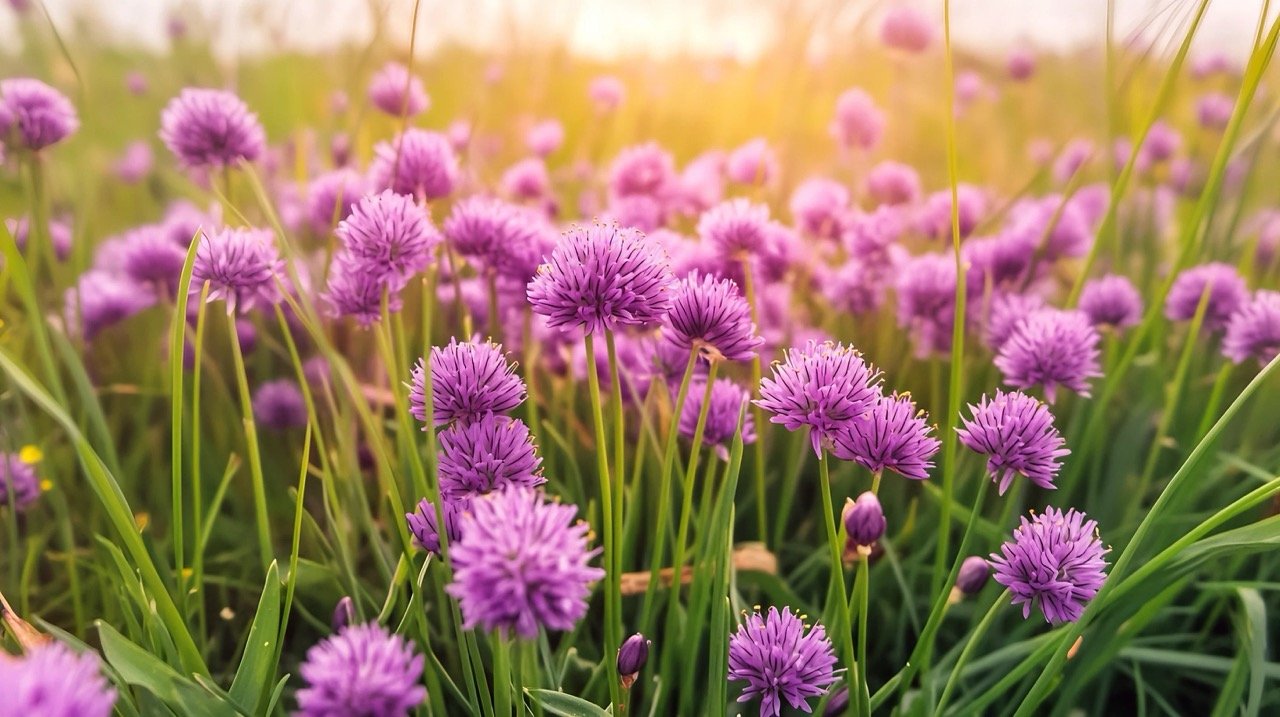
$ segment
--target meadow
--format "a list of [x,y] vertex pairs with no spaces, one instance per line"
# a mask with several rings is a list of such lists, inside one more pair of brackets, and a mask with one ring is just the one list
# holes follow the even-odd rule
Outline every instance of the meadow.
[[516,32],[500,50],[398,41],[390,27],[420,27],[419,15],[381,14],[370,39],[312,55],[284,47],[231,60],[214,52],[198,15],[173,15],[165,52],[112,44],[87,21],[56,26],[38,3],[12,2],[22,41],[0,64],[0,618],[0,717],[125,715],[782,715],[1259,715],[1280,713],[1280,367],[1280,209],[1274,56],[1280,29],[1265,1],[1232,56],[1196,44],[1208,0],[1165,2],[1132,37],[1101,16],[1097,44],[1060,55],[1029,46],[974,48],[950,42],[951,4],[780,3],[772,44],[754,60],[710,54],[581,58],[555,37]]

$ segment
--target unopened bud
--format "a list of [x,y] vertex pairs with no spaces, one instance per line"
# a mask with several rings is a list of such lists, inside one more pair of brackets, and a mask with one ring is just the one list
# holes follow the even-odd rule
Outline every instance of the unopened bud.
[[825,717],[840,717],[844,715],[848,709],[849,701],[849,691],[847,686],[841,688],[836,692],[832,696],[828,701],[823,713]]
[[647,662],[651,642],[640,633],[635,633],[624,641],[618,651],[617,662],[617,669],[624,689],[630,689]]
[[332,616],[332,626],[334,633],[340,632],[346,627],[355,621],[354,603],[350,596],[345,596],[337,603]]
[[956,581],[956,586],[964,595],[973,595],[980,591],[986,583],[990,575],[990,567],[986,559],[978,556],[970,556],[962,562]]
[[842,515],[847,534],[849,552],[855,550],[863,555],[870,555],[871,547],[885,534],[887,523],[881,505],[875,494],[868,491],[861,494],[856,501],[847,499]]

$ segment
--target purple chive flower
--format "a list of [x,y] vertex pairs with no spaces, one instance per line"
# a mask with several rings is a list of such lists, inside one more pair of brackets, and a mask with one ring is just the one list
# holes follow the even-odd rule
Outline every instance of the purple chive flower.
[[864,361],[860,353],[852,347],[837,343],[811,341],[804,347],[787,350],[783,363],[773,365],[773,374],[760,382],[760,397],[754,403],[773,414],[771,422],[780,424],[792,431],[808,426],[814,452],[821,455],[845,426],[870,410],[880,398],[881,390],[878,381],[879,373]]
[[[525,398],[525,384],[515,373],[515,366],[509,363],[501,345],[490,342],[480,343],[462,342],[452,338],[448,346],[431,348],[430,365],[435,425],[441,425],[453,421],[468,422],[481,418],[488,413],[502,414],[518,406]],[[420,421],[426,422],[425,381],[425,363],[420,360],[413,370],[409,397],[411,414]]]
[[336,717],[340,715],[366,715],[370,717],[405,717],[426,698],[426,690],[420,683],[424,660],[410,642],[375,623],[350,626],[310,648],[299,670],[307,686],[297,692],[299,717]]
[[1227,325],[1221,352],[1235,363],[1241,363],[1252,357],[1257,359],[1264,366],[1280,353],[1280,291],[1259,290],[1254,297],[1234,314]]
[[79,129],[79,121],[74,107],[68,99],[55,89],[38,80],[30,78],[12,78],[0,81],[0,143],[34,152],[64,140]]
[[826,275],[823,285],[823,292],[834,309],[854,314],[863,314],[875,311],[882,305],[885,295],[886,283],[881,271],[875,266],[857,258],[851,258],[841,266]]
[[15,658],[0,653],[0,694],[5,695],[0,714],[15,717],[30,715],[45,717],[110,717],[116,700],[116,692],[101,673],[101,663],[97,654],[91,651],[79,652],[60,642],[51,642],[38,645],[21,657]]
[[896,288],[898,326],[911,329],[916,355],[922,357],[950,350],[954,318],[957,277],[954,258],[937,253],[928,253],[913,258],[899,271]]
[[138,183],[151,172],[154,158],[150,143],[144,140],[137,140],[127,145],[114,164],[114,172],[121,181],[130,184]]
[[335,606],[331,619],[331,626],[334,633],[340,632],[349,625],[354,624],[356,620],[356,615],[354,607],[354,602],[350,596],[343,596]]
[[980,591],[985,585],[991,575],[991,566],[986,559],[979,556],[969,556],[962,563],[956,581],[955,588],[965,595],[973,595]]
[[1001,551],[990,555],[995,580],[1009,589],[1013,605],[1023,605],[1023,618],[1027,618],[1036,602],[1047,621],[1055,625],[1079,620],[1087,603],[1095,596],[1105,581],[1106,554],[1110,550],[1102,545],[1097,532],[1097,523],[1075,509],[1065,512],[1048,506],[1043,513],[1029,519],[1024,516],[1012,539],[1001,546]]
[[164,294],[176,289],[185,263],[186,251],[182,246],[172,241],[160,225],[146,225],[125,233],[120,249],[121,268],[129,278],[141,284],[156,286]]
[[68,288],[64,295],[64,319],[70,333],[80,335],[85,341],[92,341],[99,332],[152,306],[156,300],[155,293],[126,278],[102,270],[91,270],[80,276],[75,287]]
[[357,172],[348,168],[343,168],[324,173],[311,180],[307,188],[306,199],[307,218],[313,231],[319,234],[326,234],[350,215],[355,204],[365,195],[367,187],[365,178]]
[[125,75],[125,85],[130,94],[137,96],[145,95],[149,89],[149,82],[145,74],[139,71],[131,71]]
[[895,263],[905,256],[905,252],[899,247],[895,246],[905,231],[903,211],[895,206],[881,206],[868,213],[855,213],[845,218],[841,240],[849,256],[877,266],[887,266]]
[[599,551],[588,549],[589,525],[575,519],[576,507],[547,501],[537,490],[515,487],[473,500],[470,512],[461,518],[461,539],[450,550],[455,580],[445,589],[458,600],[466,628],[482,627],[532,640],[540,629],[568,631],[586,614],[591,584],[603,577],[605,572],[588,564]]
[[198,245],[192,272],[191,291],[198,296],[205,281],[210,284],[209,301],[225,300],[229,314],[238,309],[245,313],[260,303],[275,304],[283,298],[277,280],[283,277],[285,263],[279,258],[272,231],[251,228],[228,228],[203,234]]
[[478,269],[526,284],[533,277],[544,255],[554,247],[556,235],[555,230],[542,215],[530,209],[490,198],[474,197],[457,203],[443,225],[444,233],[456,253],[476,263]]
[[874,473],[890,470],[910,479],[924,480],[933,466],[931,458],[939,449],[941,441],[930,435],[933,429],[908,395],[894,395],[879,398],[864,415],[851,421],[836,432],[833,443],[833,455],[844,460],[853,460]]
[[354,258],[345,251],[338,251],[331,265],[325,291],[322,296],[329,306],[332,316],[353,316],[361,326],[368,326],[380,320],[384,294],[386,298],[388,312],[395,313],[403,307],[399,294],[400,285],[386,283],[389,278],[378,273],[377,267]]
[[525,134],[525,143],[530,152],[540,157],[545,157],[553,153],[562,146],[565,136],[563,125],[555,119],[546,119],[532,125]]
[[1210,92],[1201,96],[1197,101],[1196,109],[1198,122],[1203,128],[1219,131],[1225,129],[1234,111],[1235,100],[1225,93],[1217,92]]
[[1143,309],[1141,296],[1132,283],[1126,277],[1115,275],[1107,275],[1100,278],[1086,282],[1079,297],[1078,308],[1085,313],[1091,323],[1096,327],[1109,327],[1115,329],[1120,329],[1137,324],[1141,317]]
[[727,261],[737,262],[761,253],[769,240],[769,211],[767,206],[753,203],[746,199],[738,198],[721,203],[704,213],[698,221],[697,232],[703,241],[716,248],[718,254]]
[[1057,387],[1062,386],[1083,396],[1089,396],[1088,380],[1101,375],[1098,344],[1102,338],[1083,312],[1047,308],[1035,312],[1017,324],[1010,336],[1002,345],[994,363],[1003,372],[1005,384],[1022,389],[1042,384],[1048,402],[1054,402]]
[[625,88],[621,80],[614,76],[608,75],[601,75],[592,79],[588,88],[588,95],[598,112],[603,114],[612,112],[618,108],[625,96]]
[[728,279],[717,279],[710,275],[700,275],[695,270],[690,276],[677,282],[671,292],[670,307],[666,316],[663,333],[664,339],[685,352],[697,350],[701,357],[711,360],[745,361],[755,356],[763,342],[751,318],[751,309],[741,294],[736,283]]
[[413,117],[427,110],[430,102],[420,79],[412,75],[407,67],[397,62],[389,62],[371,78],[368,90],[368,96],[371,103],[380,110],[395,117]]
[[1233,265],[1214,262],[1190,268],[1180,273],[1172,285],[1165,303],[1165,317],[1175,321],[1188,321],[1194,317],[1203,294],[1207,291],[1208,295],[1203,322],[1204,326],[1214,332],[1225,328],[1232,315],[1248,300],[1248,287]]
[[745,185],[760,186],[769,185],[777,178],[779,171],[779,163],[775,152],[763,138],[754,138],[732,151],[726,159],[725,174],[731,181]]
[[616,668],[624,689],[630,689],[647,662],[651,643],[642,633],[635,633],[626,639],[619,649],[616,664]]
[[864,181],[864,187],[868,195],[877,203],[883,205],[896,205],[913,203],[920,198],[922,191],[919,175],[913,167],[904,163],[889,161],[884,161],[871,168]]
[[35,467],[31,464],[21,459],[20,454],[14,453],[0,454],[0,510],[7,508],[11,505],[19,512],[26,510],[38,499],[41,491]]
[[621,197],[634,195],[661,196],[676,182],[675,165],[671,154],[656,143],[651,142],[623,149],[613,161],[609,169],[608,183],[610,196]]
[[220,208],[216,206],[206,211],[199,208],[187,201],[179,200],[170,204],[166,210],[161,226],[171,241],[186,250],[204,230],[213,231],[220,226]]
[[1056,181],[1060,184],[1065,184],[1093,157],[1096,148],[1093,143],[1086,139],[1074,139],[1067,144],[1053,164],[1052,173]]
[[535,487],[546,482],[540,471],[541,460],[538,456],[527,426],[522,421],[490,413],[476,420],[456,423],[440,433],[439,482],[442,497],[447,501],[502,490],[509,486]]
[[1053,416],[1047,405],[1029,395],[1015,391],[1007,393],[997,389],[994,399],[984,395],[977,405],[969,404],[972,418],[962,418],[963,425],[956,429],[962,443],[973,451],[988,456],[987,471],[991,478],[998,483],[998,492],[1003,496],[1016,474],[1021,474],[1043,489],[1055,489],[1053,482],[1061,466],[1059,459],[1071,452],[1063,447],[1064,440],[1053,424]]
[[777,717],[781,714],[783,698],[793,708],[809,712],[808,698],[822,696],[836,680],[836,659],[832,645],[821,623],[808,628],[803,616],[793,615],[788,607],[780,612],[772,606],[766,615],[756,612],[749,615],[729,639],[727,680],[747,682],[737,701],[746,702],[759,697],[761,717]]
[[667,257],[660,245],[648,239],[637,230],[609,224],[596,224],[589,227],[573,227],[561,238],[547,261],[528,284],[527,296],[534,312],[547,318],[547,325],[552,328],[577,328],[588,335],[625,327],[650,327],[660,322],[670,306],[670,290],[674,280]]
[[845,91],[838,97],[835,109],[835,115],[828,128],[829,134],[845,149],[871,150],[878,144],[883,134],[886,122],[884,114],[869,94],[859,88],[852,88]]
[[[434,554],[440,554],[440,545],[436,509],[430,501],[424,498],[418,504],[414,512],[406,514],[407,525],[418,546]],[[443,501],[447,540],[452,546],[460,537],[460,516],[470,508],[471,500],[465,497],[457,500],[447,500]]]
[[1011,51],[1006,59],[1006,71],[1011,79],[1017,81],[1024,81],[1030,78],[1035,72],[1037,62],[1035,52],[1027,47],[1019,47]]
[[[951,240],[952,234],[952,213],[951,189],[934,192],[927,199],[920,218],[921,230],[930,238]],[[974,230],[986,214],[988,206],[986,196],[982,190],[972,185],[960,184],[956,189],[958,204],[959,225],[961,238],[969,236]]]
[[183,166],[191,169],[229,167],[243,161],[253,161],[263,154],[265,147],[265,133],[257,115],[251,112],[243,101],[233,93],[216,89],[186,88],[166,106],[161,117],[160,138]]
[[280,431],[305,426],[308,419],[304,398],[296,382],[288,378],[264,382],[253,395],[252,404],[253,412],[256,422],[269,430]]
[[1028,316],[1045,307],[1044,299],[1035,294],[1025,294],[1001,292],[992,297],[986,320],[986,325],[983,338],[987,346],[995,351],[999,351],[1022,321]]
[[850,199],[848,190],[840,183],[832,180],[820,178],[812,178],[804,182],[795,189],[791,196],[789,207],[798,229],[806,234],[823,239],[834,240],[838,239],[841,233],[843,216],[847,211]]
[[[722,460],[728,460],[729,455],[726,445],[732,441],[738,429],[739,419],[750,398],[746,389],[728,379],[719,378],[712,384],[702,440],[704,445],[711,446]],[[692,440],[705,394],[705,380],[699,380],[691,384],[688,397],[681,412],[678,429],[682,437]],[[756,439],[755,426],[751,412],[747,410],[742,425],[742,436],[744,445],[754,443]]]
[[550,175],[544,161],[538,157],[530,157],[517,162],[504,171],[499,184],[504,195],[518,201],[533,202],[550,199],[552,192]]
[[985,291],[989,288],[1003,290],[1019,288],[1027,278],[1032,267],[1040,234],[1033,232],[1008,231],[992,237],[970,238],[961,247],[962,258],[969,264],[966,276],[970,286],[976,291]]
[[841,519],[846,530],[848,547],[854,551],[866,554],[870,554],[870,549],[886,532],[887,522],[881,505],[876,495],[869,490],[860,494],[856,500],[847,498],[842,513]]
[[379,194],[365,197],[352,207],[351,215],[340,223],[336,232],[350,258],[366,267],[370,273],[383,278],[389,285],[400,287],[412,276],[430,264],[435,246],[443,239],[431,223],[425,210],[410,197],[387,190]]
[[610,197],[604,216],[609,220],[621,226],[634,228],[646,233],[656,231],[662,228],[666,221],[667,209],[661,201],[647,195],[632,195],[624,197]]
[[370,182],[379,190],[388,189],[397,193],[427,200],[442,198],[452,192],[458,180],[459,169],[456,156],[447,138],[441,134],[411,127],[391,141],[378,143],[374,149],[375,156],[369,170]]
[[1140,148],[1141,159],[1146,163],[1155,164],[1171,159],[1180,150],[1182,143],[1181,135],[1161,118],[1152,124]]
[[[55,217],[50,219],[47,226],[47,236],[53,248],[55,256],[59,261],[64,261],[70,256],[73,239],[72,227],[68,218],[64,217],[59,218]],[[9,218],[5,220],[6,227],[14,239],[19,251],[25,252],[30,235],[30,221],[29,217],[24,216],[16,218]]]
[[934,22],[921,11],[909,6],[895,5],[885,13],[880,29],[881,40],[886,46],[908,53],[916,54],[925,51],[933,41],[936,31]]

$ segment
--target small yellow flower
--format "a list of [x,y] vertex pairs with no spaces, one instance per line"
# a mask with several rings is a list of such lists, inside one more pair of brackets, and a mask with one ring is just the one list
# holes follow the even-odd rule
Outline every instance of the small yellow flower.
[[149,526],[150,518],[149,513],[145,512],[139,512],[134,515],[136,528],[140,532],[144,531]]
[[48,492],[53,489],[54,484],[52,480],[46,478],[40,481],[39,485],[41,492]]
[[23,462],[32,465],[39,463],[43,460],[43,452],[37,445],[29,444],[21,448],[19,454],[19,459]]

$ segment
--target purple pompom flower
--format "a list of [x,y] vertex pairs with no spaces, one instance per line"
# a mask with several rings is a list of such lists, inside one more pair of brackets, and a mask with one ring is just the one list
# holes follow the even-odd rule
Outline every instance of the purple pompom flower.
[[780,717],[783,698],[793,708],[810,711],[807,699],[824,695],[837,678],[835,669],[836,659],[832,645],[822,625],[807,626],[802,616],[792,614],[788,607],[780,611],[771,606],[765,616],[757,612],[749,614],[730,638],[728,650],[728,680],[748,683],[737,701],[744,702],[759,697],[761,717]]
[[922,194],[921,182],[915,169],[909,165],[898,162],[884,161],[871,168],[864,181],[865,190],[873,200],[882,205],[895,205],[912,203],[918,200]]
[[133,184],[142,180],[151,172],[154,158],[150,143],[144,140],[137,140],[127,145],[115,163],[113,168],[116,175],[122,182]]
[[877,310],[884,301],[886,281],[877,267],[857,258],[851,258],[842,265],[826,274],[823,286],[823,292],[834,309],[854,314],[864,314]]
[[769,211],[766,205],[753,203],[746,199],[738,198],[721,203],[704,213],[699,220],[696,233],[706,242],[716,248],[718,254],[726,261],[738,262],[763,252],[769,240]]
[[837,181],[821,178],[812,178],[799,185],[792,193],[789,206],[798,229],[806,234],[819,238],[831,240],[838,239],[841,233],[843,218],[848,209],[850,198],[848,190]]
[[101,331],[109,326],[128,318],[153,305],[156,300],[155,293],[126,278],[102,270],[91,270],[81,275],[75,286],[67,289],[64,295],[64,317],[69,333],[80,335],[86,341],[91,341]]
[[160,136],[162,140],[183,166],[191,169],[228,167],[243,161],[252,161],[261,156],[265,148],[265,134],[256,114],[252,113],[241,99],[231,92],[212,89],[186,88],[166,106],[162,114]]
[[1012,605],[1023,605],[1023,618],[1027,617],[1036,602],[1046,620],[1053,625],[1079,620],[1087,603],[1095,596],[1105,581],[1106,554],[1110,550],[1102,545],[1097,532],[1097,523],[1075,509],[1065,512],[1050,506],[1042,514],[1022,518],[1020,526],[1014,530],[1013,539],[1002,544],[1000,553],[992,553],[991,558],[995,580],[1008,589],[1012,596]]
[[260,303],[277,304],[282,298],[278,280],[284,277],[284,262],[279,258],[272,231],[252,228],[230,228],[204,233],[198,246],[192,272],[191,291],[198,297],[204,282],[210,284],[209,301],[225,300],[229,314],[238,309],[242,312],[247,312]]
[[773,376],[762,379],[757,405],[773,414],[770,420],[794,431],[808,426],[814,453],[821,455],[843,428],[872,408],[881,396],[878,372],[864,361],[860,353],[852,347],[828,341],[821,343],[810,341],[805,347],[789,349],[782,363],[773,365]]
[[7,717],[33,716],[48,717],[110,717],[116,700],[116,693],[101,673],[101,662],[97,654],[91,651],[79,652],[60,642],[49,642],[35,647],[22,657],[14,658],[0,652],[0,695],[4,696],[0,706],[0,715]]
[[992,297],[986,319],[986,324],[983,338],[987,346],[995,351],[999,351],[1022,321],[1027,317],[1045,306],[1043,298],[1036,294],[1026,294],[1001,292]]
[[884,16],[880,29],[880,38],[886,46],[908,53],[920,53],[926,50],[933,41],[936,30],[934,22],[922,12],[914,7],[903,5],[895,5],[888,10]]
[[728,279],[717,279],[710,275],[700,275],[695,270],[690,276],[676,283],[671,293],[671,300],[663,331],[663,339],[686,352],[696,349],[701,357],[711,360],[745,361],[755,356],[763,341],[751,319],[751,309],[741,294],[736,283]]
[[1063,447],[1064,440],[1053,424],[1053,416],[1047,405],[1029,395],[1015,391],[1007,393],[997,389],[994,399],[984,395],[978,404],[969,406],[972,418],[962,418],[963,425],[956,429],[962,443],[973,451],[988,456],[986,468],[991,478],[998,483],[998,492],[1003,496],[1016,474],[1021,474],[1043,489],[1054,489],[1054,481],[1061,466],[1059,459],[1071,452]]
[[575,520],[576,506],[546,501],[538,490],[514,487],[473,500],[470,512],[461,517],[461,539],[449,550],[454,569],[454,580],[445,590],[459,601],[466,629],[481,627],[526,639],[534,639],[540,629],[568,631],[586,614],[591,584],[605,576],[603,571],[588,564],[599,551],[588,549],[589,525]]
[[725,175],[732,181],[740,184],[752,186],[767,186],[777,179],[779,171],[779,163],[775,152],[763,138],[753,138],[731,152],[725,161]]
[[[65,217],[59,218],[50,218],[47,227],[47,237],[52,246],[54,254],[58,261],[64,261],[70,256],[73,239],[73,231],[69,219]],[[30,235],[30,219],[26,216],[15,218],[9,218],[5,220],[6,227],[15,240],[19,250],[25,252]]]
[[890,470],[910,479],[925,480],[933,464],[931,458],[939,449],[941,441],[930,435],[933,429],[908,395],[894,395],[879,398],[864,415],[849,422],[836,431],[833,442],[833,455],[844,460],[853,460],[874,473]]
[[529,157],[515,163],[505,170],[499,183],[503,194],[514,200],[524,202],[537,202],[548,201],[552,198],[551,178],[544,160],[539,157]]
[[1027,47],[1019,47],[1011,51],[1006,59],[1006,70],[1010,78],[1015,81],[1024,81],[1028,79],[1035,73],[1036,65],[1036,56],[1033,50]]
[[913,258],[899,272],[896,286],[897,302],[897,319],[899,326],[911,329],[916,355],[922,357],[950,350],[954,320],[957,276],[954,258],[937,253],[927,253]]
[[[468,422],[481,418],[488,413],[502,414],[521,404],[525,397],[525,386],[499,344],[463,342],[452,339],[447,346],[431,348],[430,363],[435,424],[440,425],[454,421]],[[411,414],[419,421],[427,422],[425,394],[425,363],[420,360],[413,370],[409,397]]]
[[157,287],[163,295],[176,290],[186,260],[186,249],[171,240],[160,225],[146,225],[127,232],[120,246],[121,267],[127,276],[138,283]]
[[1101,337],[1083,312],[1041,308],[1017,324],[1009,338],[1003,343],[994,363],[1003,372],[1005,384],[1022,389],[1042,384],[1048,402],[1054,402],[1057,387],[1062,386],[1083,396],[1089,396],[1088,380],[1101,375],[1098,346]]
[[520,420],[489,413],[474,421],[455,423],[439,434],[441,447],[438,470],[441,496],[446,500],[479,495],[503,489],[509,486],[535,487],[546,482],[540,471],[541,462],[527,426]]
[[431,223],[425,210],[410,197],[387,190],[380,194],[367,196],[352,207],[351,215],[338,226],[337,233],[351,259],[365,266],[369,272],[382,278],[388,285],[400,287],[412,276],[427,267],[432,260],[434,248],[443,238]]
[[1108,275],[1086,282],[1079,297],[1078,308],[1085,313],[1091,323],[1096,327],[1109,327],[1115,329],[1120,329],[1137,324],[1142,315],[1142,298],[1138,291],[1126,277],[1115,275]]
[[610,165],[608,178],[609,194],[613,197],[624,197],[638,194],[656,197],[663,195],[676,182],[675,165],[671,154],[656,143],[651,142],[623,149]]
[[847,497],[841,518],[846,531],[849,551],[869,555],[872,547],[886,532],[887,522],[883,509],[875,493],[864,491],[856,500]]
[[612,112],[618,108],[625,96],[625,89],[621,80],[614,76],[608,75],[601,75],[592,79],[588,88],[588,95],[599,113],[603,114]]
[[399,294],[401,285],[387,283],[389,277],[381,275],[369,263],[355,259],[345,251],[338,251],[331,264],[323,297],[334,316],[353,316],[361,326],[369,326],[381,318],[383,298],[385,294],[388,312],[395,313],[403,307]]
[[563,125],[555,119],[546,119],[532,125],[525,134],[525,143],[530,152],[539,157],[545,157],[553,153],[562,146],[565,136]]
[[308,418],[304,398],[296,382],[290,379],[280,379],[266,382],[259,386],[252,399],[253,414],[258,424],[270,430],[281,431],[306,425]]
[[373,105],[387,114],[397,117],[411,117],[420,114],[428,109],[430,102],[420,79],[412,75],[407,67],[397,62],[389,62],[371,78],[368,90],[368,97]]
[[[750,398],[747,390],[727,378],[717,378],[712,385],[702,439],[704,445],[711,446],[722,460],[728,461],[729,455],[726,445],[731,442],[737,432],[739,419]],[[698,380],[691,385],[688,398],[683,407],[678,426],[679,434],[685,438],[692,440],[706,393],[706,380]],[[747,410],[742,425],[742,437],[744,445],[754,443],[756,439],[754,420],[751,412]]]
[[451,144],[444,135],[417,128],[410,128],[391,141],[380,143],[374,147],[375,156],[369,170],[371,183],[379,190],[388,189],[397,193],[425,200],[439,199],[450,194],[458,180],[458,163]]
[[1228,323],[1222,345],[1223,354],[1236,363],[1241,363],[1252,357],[1257,359],[1264,366],[1280,353],[1280,291],[1259,290],[1254,297],[1234,314]]
[[0,81],[0,143],[34,152],[59,142],[76,132],[79,127],[79,121],[74,107],[68,99],[55,89],[38,80],[30,78],[13,78]]
[[[941,190],[930,195],[927,199],[920,218],[921,229],[926,235],[936,239],[945,239],[949,241],[952,237],[952,203],[951,190]],[[956,189],[960,235],[963,239],[971,234],[987,212],[987,197],[981,189],[969,184],[959,184]]]
[[426,698],[426,690],[420,683],[424,660],[410,642],[374,623],[349,626],[310,648],[299,670],[307,686],[297,692],[299,717],[337,717],[341,715],[365,715],[369,717],[405,717]]
[[0,510],[7,508],[11,505],[20,513],[35,503],[41,493],[40,484],[34,465],[24,461],[19,453],[0,454]]
[[[418,546],[434,554],[440,554],[440,544],[436,509],[430,501],[424,498],[418,504],[414,512],[406,514],[407,525]],[[471,501],[466,497],[455,500],[443,500],[443,512],[446,528],[447,542],[451,545],[460,538],[460,516],[469,509]]]
[[670,304],[670,289],[674,281],[666,254],[662,247],[636,230],[609,224],[597,224],[587,227],[572,227],[562,238],[528,285],[527,295],[534,312],[546,317],[549,328],[580,329],[587,335],[626,327],[644,328],[655,325],[664,317]]
[[834,117],[828,128],[830,134],[843,148],[852,149],[871,150],[878,144],[883,134],[886,122],[884,115],[869,94],[859,88],[852,88],[843,92],[837,100]]
[[351,168],[343,168],[324,173],[311,180],[307,188],[306,205],[307,217],[312,230],[319,234],[326,234],[350,215],[353,207],[366,193],[366,179]]
[[1248,300],[1248,287],[1233,265],[1214,262],[1186,269],[1174,281],[1166,299],[1164,316],[1175,321],[1188,321],[1194,317],[1203,294],[1208,294],[1203,323],[1210,331],[1217,331],[1225,327],[1233,314]]
[[1197,100],[1196,110],[1198,123],[1204,128],[1219,131],[1225,129],[1234,111],[1235,103],[1232,97],[1220,92],[1211,92],[1203,95]]

